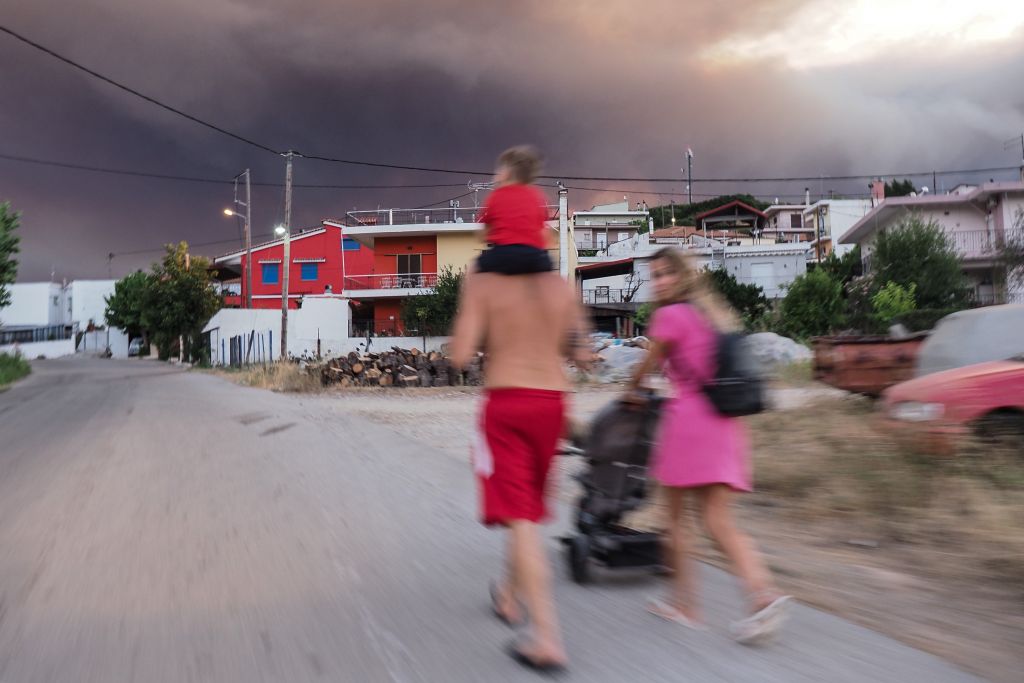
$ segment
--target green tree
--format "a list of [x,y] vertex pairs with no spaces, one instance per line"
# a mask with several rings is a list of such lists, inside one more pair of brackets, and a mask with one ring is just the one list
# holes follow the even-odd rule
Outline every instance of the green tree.
[[114,292],[111,296],[105,298],[106,304],[105,319],[107,324],[120,328],[126,331],[130,337],[138,337],[145,332],[143,324],[143,308],[147,293],[147,289],[152,285],[152,276],[145,273],[140,270],[125,277],[115,283]]
[[881,288],[872,298],[874,314],[882,325],[887,325],[899,317],[916,310],[915,294],[916,285],[912,284],[907,288],[893,282],[888,282],[885,287]]
[[834,251],[817,267],[826,271],[834,279],[840,282],[844,288],[855,278],[861,275],[863,270],[861,249],[859,245],[838,258]]
[[640,305],[634,314],[633,319],[634,324],[642,328],[646,328],[649,324],[654,308],[652,303],[647,302]]
[[752,283],[748,284],[740,283],[737,278],[723,268],[708,270],[708,276],[713,285],[735,310],[739,313],[748,329],[754,327],[757,321],[761,320],[769,309],[769,302],[761,287]]
[[842,292],[842,285],[824,270],[816,269],[796,278],[789,286],[786,294],[779,306],[779,330],[782,334],[798,339],[802,339],[829,334],[839,327],[843,321],[844,302]]
[[167,358],[181,336],[185,344],[184,356],[190,359],[198,355],[197,343],[203,327],[222,305],[222,300],[213,287],[209,260],[203,257],[189,257],[187,242],[181,242],[177,245],[167,245],[163,261],[154,265],[148,286],[143,288],[141,324],[142,328],[149,331],[160,350],[161,357]]
[[890,182],[885,182],[885,197],[896,197],[907,196],[916,191],[914,184],[909,179],[899,180],[894,179]]
[[12,211],[11,206],[8,202],[0,203],[0,309],[10,305],[11,297],[8,287],[16,281],[18,262],[15,257],[20,251],[19,245],[20,239],[16,234],[19,224],[20,214]]
[[424,336],[448,334],[456,314],[459,295],[464,275],[463,271],[455,271],[453,267],[446,265],[438,275],[436,284],[428,294],[410,297],[403,302],[401,313],[402,325],[410,330],[415,329]]
[[878,287],[891,282],[908,289],[916,284],[915,297],[919,309],[961,309],[968,305],[970,292],[958,255],[940,226],[932,220],[925,222],[919,214],[908,214],[893,227],[879,235],[875,243],[870,266],[872,278]]

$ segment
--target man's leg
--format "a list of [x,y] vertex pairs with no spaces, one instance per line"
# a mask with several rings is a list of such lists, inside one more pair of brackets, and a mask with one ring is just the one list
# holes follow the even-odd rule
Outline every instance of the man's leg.
[[566,660],[551,589],[551,574],[538,524],[523,520],[511,520],[509,524],[511,563],[516,591],[526,604],[531,619],[532,639],[520,646],[522,654],[539,663],[553,663],[564,664]]

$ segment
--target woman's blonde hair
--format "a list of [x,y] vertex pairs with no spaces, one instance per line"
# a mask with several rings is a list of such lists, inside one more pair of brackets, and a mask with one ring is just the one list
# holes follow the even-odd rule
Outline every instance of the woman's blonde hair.
[[722,296],[716,291],[705,272],[698,269],[692,256],[675,247],[666,247],[653,254],[652,263],[660,261],[668,265],[669,270],[678,276],[675,288],[664,299],[657,302],[659,307],[676,303],[687,303],[696,307],[718,332],[734,332],[741,328],[739,318]]

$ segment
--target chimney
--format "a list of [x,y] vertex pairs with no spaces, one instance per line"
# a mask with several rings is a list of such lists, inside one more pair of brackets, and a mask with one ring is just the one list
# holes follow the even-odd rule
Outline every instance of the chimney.
[[885,199],[885,182],[881,179],[876,179],[870,183],[872,207],[875,207],[882,203]]
[[810,206],[810,192],[809,188],[805,188],[805,206]]

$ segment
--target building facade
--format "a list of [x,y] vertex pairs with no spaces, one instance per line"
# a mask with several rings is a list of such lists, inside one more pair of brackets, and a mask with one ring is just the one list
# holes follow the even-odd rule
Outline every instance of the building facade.
[[[325,221],[321,226],[293,233],[290,239],[289,292],[289,308],[298,308],[305,296],[332,294],[341,295],[345,275],[362,276],[374,271],[374,252],[364,245],[343,235],[341,226]],[[252,308],[269,309],[280,309],[283,286],[283,238],[252,246]],[[215,258],[212,263],[218,278],[224,285],[225,306],[231,308],[243,307],[246,299],[246,271],[249,267],[245,251],[240,250]]]
[[631,239],[641,232],[650,229],[651,219],[647,208],[642,204],[634,210],[630,210],[628,199],[618,203],[594,206],[590,210],[573,212],[572,217],[572,227],[574,239],[577,250],[585,252],[597,252],[605,250],[611,245]]
[[[370,335],[393,336],[416,332],[401,316],[404,301],[410,297],[426,294],[436,285],[438,274],[450,268],[454,272],[467,271],[484,247],[482,236],[483,225],[475,222],[478,209],[451,207],[439,209],[394,209],[348,212],[343,218],[324,220],[324,226],[343,230],[347,238],[359,244],[373,254],[372,269],[359,273],[346,273],[340,292],[353,302],[352,336]],[[559,264],[558,207],[551,206],[548,213],[549,249],[553,263]]]
[[885,198],[858,221],[854,222],[841,238],[841,243],[861,246],[865,266],[869,270],[873,247],[879,233],[896,228],[900,221],[912,213],[919,215],[924,221],[933,221],[946,233],[949,242],[959,255],[963,270],[971,285],[975,301],[982,305],[1007,302],[1024,303],[1024,283],[1009,280],[998,262],[998,254],[1002,244],[1009,238],[1022,239],[1024,230],[1024,182],[1001,182],[970,186],[960,186],[948,194],[912,196]]

